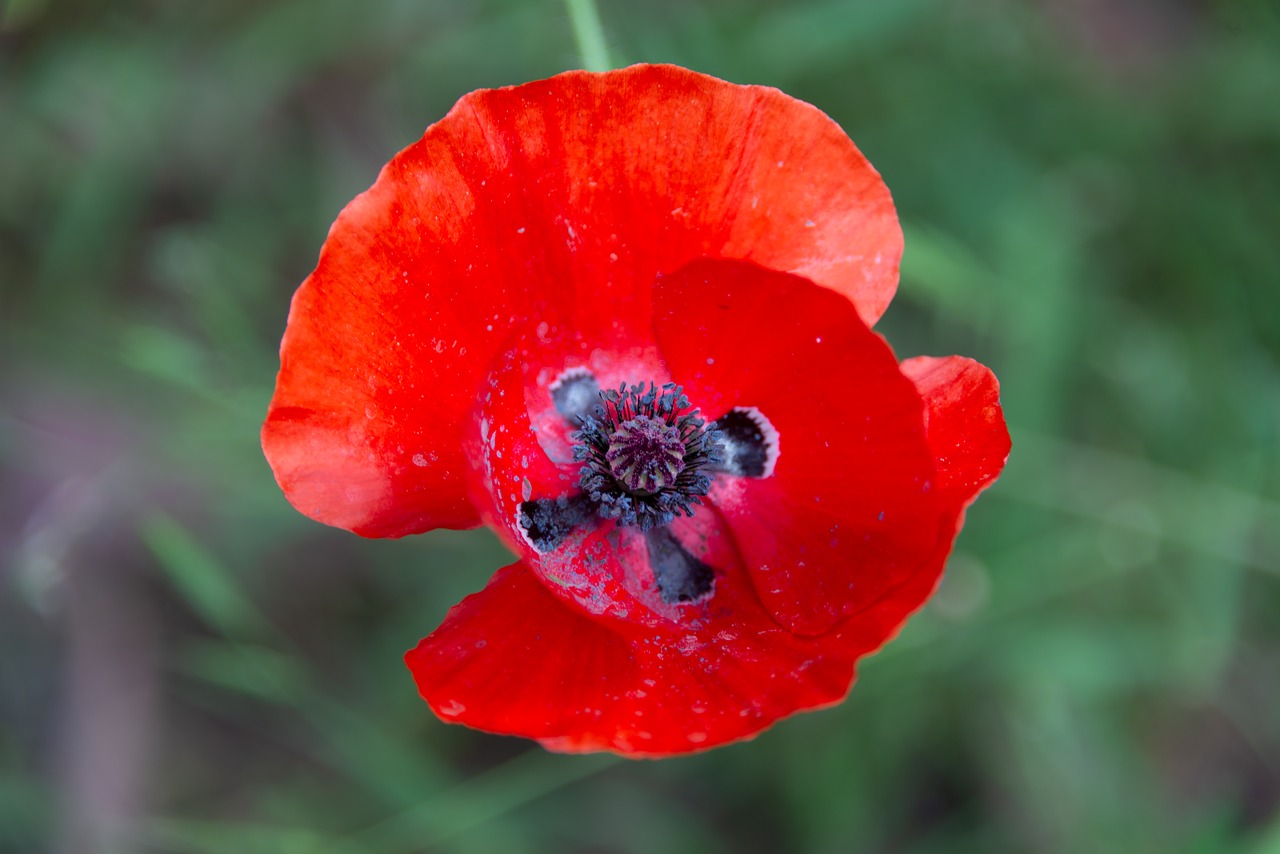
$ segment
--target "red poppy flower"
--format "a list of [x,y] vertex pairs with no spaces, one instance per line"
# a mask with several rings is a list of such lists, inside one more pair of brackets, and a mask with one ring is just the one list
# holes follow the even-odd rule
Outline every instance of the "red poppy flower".
[[443,720],[536,739],[551,749],[656,756],[700,749],[753,735],[785,715],[838,702],[853,683],[855,661],[882,645],[932,592],[970,501],[999,474],[1009,448],[994,377],[984,366],[960,357],[897,360],[871,329],[895,290],[902,238],[888,190],[851,141],[822,113],[773,89],[734,85],[675,67],[638,66],[604,74],[575,72],[512,88],[472,93],[385,167],[374,185],[345,209],[332,228],[316,269],[295,295],[282,347],[282,367],[262,435],[265,452],[288,499],[307,516],[369,536],[401,536],[439,527],[491,526],[519,556],[406,656],[420,693]]

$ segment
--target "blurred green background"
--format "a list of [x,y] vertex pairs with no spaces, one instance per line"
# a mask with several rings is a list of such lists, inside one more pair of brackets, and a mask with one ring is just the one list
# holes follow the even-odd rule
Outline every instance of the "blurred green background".
[[901,355],[962,353],[981,358],[1000,376],[1015,450],[1004,478],[974,506],[939,594],[862,673],[846,704],[786,721],[753,742],[661,763],[551,755],[527,743],[440,724],[419,699],[399,657],[507,558],[488,532],[442,532],[395,542],[368,541],[312,523],[287,506],[262,458],[256,433],[271,391],[289,296],[312,267],[330,221],[386,161],[469,90],[543,77],[580,64],[567,8],[558,2],[9,0],[0,18],[0,852],[846,852],[1280,852],[1280,12],[1270,0],[869,0],[604,2],[599,9],[613,63],[668,60],[738,82],[774,84],[832,114],[887,178],[908,233],[901,291],[881,326]]

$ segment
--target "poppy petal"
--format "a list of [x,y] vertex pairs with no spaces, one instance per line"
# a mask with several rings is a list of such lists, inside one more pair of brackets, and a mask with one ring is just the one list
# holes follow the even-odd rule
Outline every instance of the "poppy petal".
[[795,271],[848,296],[869,324],[882,314],[896,289],[903,238],[891,197],[881,178],[835,122],[814,107],[768,87],[740,86],[674,66],[639,65],[601,74],[575,71],[516,87],[478,91],[465,96],[446,117],[397,158],[414,187],[459,178],[467,185],[446,214],[444,227],[432,226],[433,205],[422,208],[423,237],[456,248],[468,262],[460,277],[497,289],[551,329],[570,328],[604,346],[628,319],[643,320],[653,275],[669,272],[697,257],[747,258],[768,268]]
[[448,248],[422,236],[420,217],[431,214],[436,228],[459,227],[460,215],[443,202],[466,191],[459,176],[437,176],[417,194],[404,189],[414,178],[401,156],[386,166],[374,186],[350,203],[332,226],[317,267],[295,294],[281,348],[281,367],[262,433],[263,449],[287,498],[306,516],[367,536],[396,537],[440,527],[470,527],[480,521],[465,494],[469,465],[459,446],[464,417],[474,405],[479,373],[491,356],[489,342],[495,310],[505,320],[513,318],[500,288],[462,288],[458,259],[450,257]]
[[405,656],[421,695],[442,719],[493,732],[534,738],[550,749],[568,752],[608,750],[631,756],[660,756],[700,750],[753,735],[790,712],[837,703],[847,692],[853,677],[856,639],[834,636],[821,642],[792,636],[763,616],[752,625],[699,634],[674,624],[666,630],[600,622],[571,608],[549,592],[522,563],[499,570],[486,588],[453,608],[441,626]]
[[377,312],[352,308],[367,303],[354,298],[326,299],[318,285],[298,291],[281,350],[281,369],[261,435],[262,448],[287,499],[301,512],[314,519],[370,537],[397,537],[438,527],[465,528],[480,522],[465,493],[468,466],[459,448],[459,419],[436,419],[431,414],[461,407],[461,399],[474,400],[474,389],[439,381],[438,362],[426,358],[414,347],[398,347],[402,332]]
[[829,631],[839,620],[866,609],[937,562],[939,547],[945,551],[955,530],[956,509],[942,500],[935,486],[933,456],[926,441],[921,398],[883,339],[867,328],[847,300],[804,279],[742,262],[705,260],[662,278],[654,288],[654,328],[658,347],[673,378],[710,419],[739,408],[753,412],[776,438],[776,466],[764,477],[719,477],[709,497],[726,518],[765,607],[787,629],[807,635]]
[[961,506],[967,505],[1000,474],[1010,451],[1011,443],[999,401],[999,384],[993,372],[975,360],[960,356],[922,357],[905,360],[901,365],[902,372],[913,381],[926,406],[926,436],[935,460],[939,489],[954,495]]

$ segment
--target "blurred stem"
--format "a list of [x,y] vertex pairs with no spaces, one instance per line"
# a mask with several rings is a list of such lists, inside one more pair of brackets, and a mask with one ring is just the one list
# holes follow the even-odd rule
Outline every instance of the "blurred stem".
[[597,72],[609,70],[612,66],[609,58],[599,15],[594,0],[564,0],[573,30],[575,41],[585,69]]

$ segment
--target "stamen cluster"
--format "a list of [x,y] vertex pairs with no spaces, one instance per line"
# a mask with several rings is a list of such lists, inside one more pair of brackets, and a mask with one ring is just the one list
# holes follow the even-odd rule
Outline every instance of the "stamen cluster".
[[635,525],[645,531],[667,525],[681,512],[690,517],[708,491],[712,480],[706,470],[722,461],[723,448],[717,430],[700,418],[679,385],[643,383],[602,391],[591,415],[581,418],[582,428],[575,433],[574,460],[583,463],[579,483],[602,517],[616,519],[620,525]]

